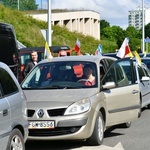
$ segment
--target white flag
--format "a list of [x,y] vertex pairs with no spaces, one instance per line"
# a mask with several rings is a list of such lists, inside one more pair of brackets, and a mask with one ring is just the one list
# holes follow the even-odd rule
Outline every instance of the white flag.
[[130,48],[128,44],[129,40],[128,38],[125,38],[116,56],[121,57],[119,58],[124,58],[128,56],[129,57],[133,57],[133,55],[130,50]]

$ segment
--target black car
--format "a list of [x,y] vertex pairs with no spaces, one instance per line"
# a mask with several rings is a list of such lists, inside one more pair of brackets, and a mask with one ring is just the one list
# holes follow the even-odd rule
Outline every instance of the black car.
[[19,81],[20,73],[20,63],[18,50],[18,46],[15,32],[14,28],[11,24],[1,23],[0,24],[0,48],[1,46],[0,51],[0,61],[3,62],[8,65],[13,72]]

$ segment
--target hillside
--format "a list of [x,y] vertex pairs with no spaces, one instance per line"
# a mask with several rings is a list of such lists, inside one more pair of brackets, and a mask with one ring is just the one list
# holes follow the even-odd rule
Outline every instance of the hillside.
[[[26,12],[21,12],[16,10],[12,10],[8,8],[6,8],[2,5],[0,5],[0,22],[8,23],[13,25],[14,26],[17,38],[19,41],[28,47],[34,47],[43,46],[45,45],[45,41],[42,34],[40,30],[43,29],[47,29],[47,23],[45,22],[36,20],[26,14]],[[104,53],[109,52],[114,52],[117,47],[116,43],[114,42],[109,41],[100,39],[102,41],[96,40],[92,37],[81,34],[75,32],[71,32],[66,29],[67,28],[62,28],[58,26],[52,26],[53,33],[52,36],[52,45],[68,45],[70,48],[74,48],[76,41],[77,37],[80,40],[81,44],[81,52],[84,53],[89,53],[93,54],[97,48],[98,44],[102,44]]]

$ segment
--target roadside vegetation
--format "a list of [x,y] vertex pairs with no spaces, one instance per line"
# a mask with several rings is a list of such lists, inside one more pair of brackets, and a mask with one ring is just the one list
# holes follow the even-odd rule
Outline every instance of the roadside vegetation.
[[[102,44],[103,49],[103,53],[111,52],[115,52],[117,48],[118,49],[119,49],[125,37],[129,37],[129,45],[132,51],[140,49],[141,46],[142,30],[138,31],[133,27],[129,27],[125,30],[118,26],[113,26],[111,27],[109,23],[105,20],[101,20],[100,22],[101,40],[96,40],[92,37],[83,35],[76,32],[70,32],[67,28],[58,26],[52,26],[53,33],[52,34],[52,46],[57,45],[59,46],[64,45],[68,45],[70,48],[74,48],[77,38],[78,38],[81,43],[81,52],[83,53],[87,53],[94,54],[94,53],[97,48],[99,44]],[[16,33],[17,39],[19,41],[28,47],[33,47],[44,46],[45,44],[45,40],[41,32],[41,29],[47,29],[47,23],[42,21],[37,20],[32,18],[27,11],[22,11],[14,10],[10,8],[0,5],[0,22],[8,23],[13,25]],[[145,28],[145,37],[149,37],[150,33],[150,24],[147,24]]]

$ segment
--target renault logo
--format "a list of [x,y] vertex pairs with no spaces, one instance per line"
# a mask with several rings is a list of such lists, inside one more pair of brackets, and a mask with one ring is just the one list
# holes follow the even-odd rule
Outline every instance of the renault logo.
[[41,110],[38,110],[37,115],[38,113],[39,118],[42,118],[44,114],[44,113],[43,109],[39,109]]

